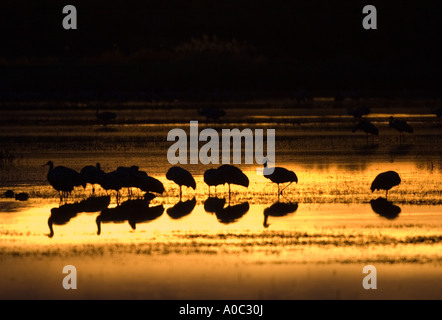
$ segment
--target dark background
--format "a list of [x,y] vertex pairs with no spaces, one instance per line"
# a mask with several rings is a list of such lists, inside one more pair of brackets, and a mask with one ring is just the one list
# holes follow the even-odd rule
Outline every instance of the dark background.
[[[441,6],[435,1],[296,1],[231,1],[187,0],[119,1],[90,0],[64,1],[45,0],[33,1],[16,0],[0,2],[0,100],[53,99],[84,99],[111,96],[124,99],[198,99],[203,98],[226,99],[293,96],[294,92],[308,92],[315,95],[335,95],[340,92],[365,96],[398,97],[440,97],[441,75],[440,61],[441,27]],[[362,8],[368,4],[376,5],[378,15],[378,30],[364,30],[362,26]],[[78,16],[78,30],[64,30],[62,8],[69,4],[76,5]]]

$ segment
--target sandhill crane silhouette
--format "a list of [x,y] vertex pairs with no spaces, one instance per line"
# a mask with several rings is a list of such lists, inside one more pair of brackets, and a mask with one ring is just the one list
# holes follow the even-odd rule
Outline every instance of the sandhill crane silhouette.
[[97,119],[102,122],[103,125],[105,126],[117,117],[116,113],[108,111],[100,112],[99,113],[99,109],[97,109],[95,114]]
[[279,202],[279,201],[274,203],[269,207],[265,209],[264,210],[264,220],[263,225],[266,229],[267,228],[271,225],[268,223],[268,218],[269,216],[278,217],[282,217],[294,212],[298,209],[298,203],[294,203],[288,202],[289,203]]
[[182,186],[187,186],[185,187],[196,189],[196,184],[195,180],[190,172],[180,167],[176,166],[174,166],[169,169],[166,174],[166,178],[176,183],[180,188],[180,201],[182,197]]
[[[278,187],[278,197],[283,194],[282,193],[284,189],[285,189],[294,182],[297,183],[298,179],[296,175],[293,171],[280,167],[274,167],[272,173],[270,173],[271,171],[269,167],[268,168],[268,163],[267,159],[264,163],[264,168],[263,173],[264,177],[265,177],[274,183],[276,183]],[[289,183],[281,190],[279,190],[279,184],[283,184],[281,183]]]
[[379,132],[378,128],[372,123],[369,121],[365,119],[362,119],[353,127],[352,132],[354,133],[359,130],[361,130],[367,134],[367,144],[369,139],[369,134],[373,135],[372,136],[372,144],[374,141],[374,137],[377,136],[378,136]]
[[121,175],[122,174],[117,171],[114,171],[106,173],[105,174],[99,183],[102,188],[107,192],[112,190],[117,192],[116,193],[116,197],[117,203],[119,202],[120,193],[121,187],[122,189]]
[[210,197],[210,192],[211,186],[214,186],[215,188],[215,193],[216,191],[216,186],[224,184],[223,183],[221,179],[217,173],[217,169],[209,169],[205,171],[204,176],[204,181],[209,187],[209,195]]
[[131,186],[139,189],[144,192],[148,193],[152,192],[154,193],[163,194],[165,191],[164,185],[159,180],[155,178],[150,176],[144,171],[138,170],[140,171],[132,172],[131,179]]
[[15,194],[15,200],[20,201],[27,201],[29,198],[29,194],[25,192],[22,192]]
[[396,129],[400,134],[400,141],[404,140],[404,132],[413,133],[413,129],[406,121],[402,120],[396,119],[392,116],[390,116],[389,121],[389,126],[392,128]]
[[371,185],[371,191],[373,192],[376,190],[385,190],[386,192],[386,200],[388,197],[388,192],[391,188],[400,184],[401,183],[401,179],[398,173],[394,171],[389,171],[378,174],[374,180]]
[[381,216],[386,218],[390,220],[397,218],[401,211],[400,207],[395,205],[390,201],[384,198],[381,197],[375,200],[371,200],[370,203],[373,211]]
[[181,201],[181,200],[172,207],[167,209],[166,211],[169,216],[173,219],[180,219],[188,215],[192,212],[196,205],[196,201],[195,197],[190,200],[185,201]]
[[226,184],[227,182],[229,189],[229,200],[230,202],[231,190],[231,184],[242,186],[247,188],[249,185],[249,180],[247,176],[238,168],[234,166],[225,164],[216,169],[216,173],[217,177],[216,179],[218,179],[223,183],[221,184]]
[[80,172],[81,175],[85,183],[87,183],[91,184],[92,188],[92,194],[95,194],[95,184],[100,184],[102,180],[105,175],[105,173],[101,168],[100,163],[96,163],[96,166],[89,165],[82,168]]
[[202,116],[205,116],[207,120],[217,121],[218,120],[226,114],[224,110],[219,108],[209,107],[205,107],[207,108],[198,108],[198,114]]
[[4,192],[5,199],[6,198],[14,198],[14,191],[12,190],[8,190]]
[[73,169],[62,166],[58,166],[54,168],[53,161],[48,161],[44,166],[49,166],[49,170],[47,176],[48,181],[55,190],[59,192],[61,202],[64,198],[68,197],[75,187],[80,186],[86,187],[86,184],[83,179],[80,173]]
[[371,112],[370,108],[365,106],[358,106],[360,107],[349,108],[347,111],[347,113],[355,118],[362,118],[362,116],[370,114]]

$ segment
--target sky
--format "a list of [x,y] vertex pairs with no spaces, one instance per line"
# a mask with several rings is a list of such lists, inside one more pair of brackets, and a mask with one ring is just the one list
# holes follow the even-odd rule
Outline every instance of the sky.
[[[0,92],[38,91],[47,93],[52,90],[57,92],[167,90],[191,92],[208,90],[289,92],[302,89],[314,91],[363,91],[375,94],[406,92],[432,96],[439,95],[441,81],[438,49],[440,33],[440,5],[433,1],[381,1],[368,3],[364,1],[233,1],[172,0],[168,1],[75,1],[71,2],[42,0],[38,1],[17,0],[0,2],[0,35],[2,42],[0,49]],[[78,30],[65,30],[62,26],[63,15],[62,8],[69,3],[77,8]],[[367,3],[376,6],[378,29],[365,31],[362,26],[363,14],[362,9]]]

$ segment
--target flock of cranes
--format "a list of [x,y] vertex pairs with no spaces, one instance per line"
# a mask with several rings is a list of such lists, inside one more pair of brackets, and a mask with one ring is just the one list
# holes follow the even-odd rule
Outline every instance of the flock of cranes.
[[[370,109],[367,107],[356,107],[348,110],[348,114],[353,116],[358,122],[353,126],[352,131],[353,133],[357,131],[364,131],[367,135],[367,142],[370,134],[372,137],[372,142],[374,142],[374,137],[379,136],[379,130],[372,122],[362,116],[368,115],[370,113]],[[401,120],[390,116],[389,119],[389,127],[394,129],[399,132],[399,139],[401,142],[405,139],[404,132],[413,133],[413,129],[405,120]]]
[[[132,188],[137,188],[145,193],[144,197],[147,199],[155,193],[160,194],[164,193],[165,189],[161,181],[140,170],[138,166],[124,167],[119,167],[114,171],[105,173],[98,162],[95,166],[86,166],[79,172],[73,169],[63,166],[54,167],[53,161],[48,161],[44,166],[49,166],[49,170],[47,174],[47,180],[55,190],[59,192],[61,202],[77,187],[81,186],[85,188],[87,184],[92,185],[92,192],[95,192],[95,185],[100,185],[106,192],[111,191],[116,191],[117,195],[117,204],[119,199],[120,190],[124,188],[128,188],[129,196],[132,192]],[[209,186],[209,197],[210,195],[210,187],[227,184],[229,189],[229,202],[231,194],[231,184],[245,187],[249,187],[249,178],[239,168],[232,165],[225,164],[215,169],[209,169],[204,172],[204,182]],[[295,172],[282,167],[276,167],[269,169],[267,161],[264,164],[263,176],[278,185],[278,200],[283,191],[294,182],[298,184],[298,178]],[[196,190],[196,182],[191,173],[183,168],[177,166],[173,166],[166,172],[166,178],[175,183],[180,187],[180,201],[182,197],[182,186]],[[401,180],[397,172],[389,171],[380,174],[375,178],[371,186],[371,191],[382,190],[386,190],[386,199],[391,188],[400,184]],[[287,184],[287,185],[280,190],[280,184]]]

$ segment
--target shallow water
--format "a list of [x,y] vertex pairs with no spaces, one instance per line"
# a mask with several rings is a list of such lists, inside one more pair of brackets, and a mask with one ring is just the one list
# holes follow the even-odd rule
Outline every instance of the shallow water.
[[[0,166],[1,191],[29,192],[29,201],[0,198],[0,285],[1,298],[117,298],[158,299],[169,298],[258,299],[325,298],[440,299],[442,290],[442,188],[441,122],[434,117],[411,110],[390,109],[413,125],[415,132],[400,143],[397,133],[387,126],[390,113],[378,109],[369,118],[380,128],[380,135],[373,142],[362,133],[351,133],[353,120],[338,109],[331,110],[321,107],[297,113],[289,109],[230,110],[231,118],[213,125],[200,119],[200,128],[276,128],[276,164],[296,172],[299,182],[286,188],[278,199],[276,185],[256,173],[257,165],[238,165],[250,179],[250,187],[232,186],[230,202],[226,186],[211,189],[211,198],[201,176],[208,167],[199,164],[185,166],[195,177],[197,190],[185,189],[179,205],[179,188],[164,177],[169,166],[166,155],[170,142],[166,141],[167,132],[175,126],[188,130],[187,110],[160,112],[127,109],[117,124],[105,128],[96,124],[88,114],[75,109],[69,112],[42,110],[2,111],[1,148],[15,154],[15,160]],[[134,189],[131,201],[125,189],[118,206],[115,193],[110,194],[109,205],[105,199],[106,193],[98,187],[93,199],[91,187],[77,189],[67,201],[60,203],[57,194],[46,181],[47,167],[41,167],[49,160],[79,170],[84,166],[98,162],[106,172],[121,166],[136,165],[164,183],[166,193],[158,196],[149,203],[136,201],[142,194]],[[370,192],[370,185],[376,175],[386,170],[396,170],[403,182],[389,191],[387,202],[383,191]],[[74,264],[79,272],[79,289],[73,294],[61,288],[62,266]],[[379,289],[370,293],[362,288],[362,269],[367,263],[378,267]],[[143,213],[138,215],[118,209],[131,202],[141,206]],[[106,206],[116,217],[106,216]]]

